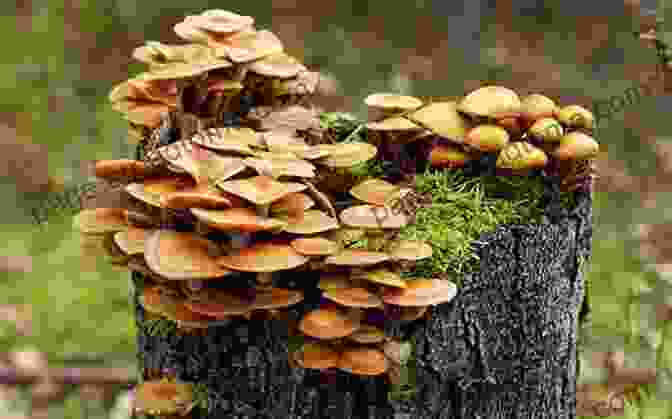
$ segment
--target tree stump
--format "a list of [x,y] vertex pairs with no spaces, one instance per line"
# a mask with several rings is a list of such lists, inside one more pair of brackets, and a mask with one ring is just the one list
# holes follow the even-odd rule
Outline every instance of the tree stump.
[[[171,369],[179,379],[208,386],[209,413],[195,408],[192,418],[336,418],[341,419],[362,418],[391,419],[488,418],[575,418],[576,399],[578,311],[584,295],[584,280],[581,263],[589,258],[592,229],[590,192],[576,192],[577,206],[571,211],[541,224],[502,226],[478,240],[476,251],[480,259],[480,269],[465,276],[456,299],[429,309],[429,315],[401,328],[390,326],[387,335],[414,339],[416,397],[402,401],[388,400],[388,385],[383,377],[360,377],[341,372],[328,376],[317,371],[289,367],[288,320],[238,320],[228,325],[210,328],[202,335],[149,336],[143,328],[144,312],[135,293],[139,362],[144,371]],[[295,320],[318,304],[319,295],[311,297],[307,292],[305,301],[291,308],[288,315]],[[303,278],[307,288],[314,286],[316,278]],[[132,278],[137,282],[142,276],[135,271]]]

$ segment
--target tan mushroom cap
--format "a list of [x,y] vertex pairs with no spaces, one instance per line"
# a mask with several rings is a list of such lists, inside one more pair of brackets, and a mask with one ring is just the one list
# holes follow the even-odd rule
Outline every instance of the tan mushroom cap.
[[445,280],[433,279],[415,278],[412,280],[408,280],[406,288],[390,288],[385,291],[382,299],[387,304],[402,306],[424,306],[440,304],[451,300],[457,295],[457,287],[453,282]]
[[289,182],[279,182],[267,176],[258,176],[246,179],[222,182],[216,184],[223,190],[234,195],[239,196],[257,205],[267,205],[282,198],[291,193],[301,192],[308,187],[304,184]]
[[239,249],[234,253],[217,258],[217,263],[230,269],[246,272],[272,272],[292,269],[302,265],[308,262],[310,259],[298,253],[289,245],[274,243],[259,243],[250,247]]
[[150,313],[162,315],[169,310],[173,306],[179,302],[178,298],[174,295],[172,295],[160,286],[144,286],[140,299],[140,303],[145,310]]
[[276,35],[267,30],[259,30],[261,31],[246,32],[230,38],[224,41],[214,49],[216,56],[227,58],[235,63],[245,63],[263,58],[270,55],[282,53],[284,49],[282,42]]
[[126,230],[115,233],[114,240],[117,245],[125,254],[130,255],[144,253],[145,242],[152,230],[130,226]]
[[308,145],[303,138],[299,137],[293,132],[286,130],[277,130],[273,131],[269,131],[263,134],[263,139],[269,151],[280,153],[290,153],[298,158],[302,158],[310,160],[325,157],[330,153],[324,147],[312,146]]
[[430,152],[429,160],[432,167],[438,168],[451,167],[462,167],[469,161],[475,158],[469,153],[452,144],[440,144],[434,146]]
[[224,193],[208,185],[199,185],[191,189],[180,192],[169,193],[161,195],[159,201],[162,207],[174,209],[183,209],[198,208],[214,210],[232,207],[234,203]]
[[388,254],[394,259],[403,260],[414,261],[431,257],[433,253],[432,247],[427,243],[421,241],[403,240],[392,242],[388,250]]
[[345,227],[341,227],[340,229],[332,231],[328,234],[328,238],[335,241],[340,244],[343,245],[354,242],[363,238],[366,236],[366,231],[362,229],[350,228]]
[[241,15],[226,10],[218,9],[212,9],[204,12],[197,16],[187,16],[184,21],[199,29],[218,34],[228,34],[237,32],[247,28],[254,24],[255,20],[253,17]]
[[348,339],[358,343],[365,344],[373,344],[382,342],[387,338],[383,330],[379,328],[372,325],[362,324],[360,328],[347,338]]
[[153,415],[163,415],[179,413],[186,413],[184,409],[193,402],[194,398],[192,385],[188,383],[181,383],[165,380],[158,381],[146,381],[140,384],[135,387],[134,408],[137,412]]
[[299,303],[305,298],[302,291],[279,288],[271,288],[270,290],[257,291],[253,309],[260,310],[269,310],[286,308]]
[[471,127],[470,122],[457,111],[457,104],[453,101],[448,101],[444,102],[438,102],[432,103],[408,115],[409,120],[416,121],[426,128],[440,136],[458,143],[462,142],[467,132]]
[[302,71],[306,71],[308,69],[295,58],[284,53],[284,52],[269,55],[259,60],[253,62],[249,64],[249,71],[264,76],[285,79],[295,77]]
[[345,337],[350,335],[358,329],[358,324],[347,316],[336,309],[328,308],[321,308],[312,311],[303,316],[299,324],[299,330],[306,335],[320,339],[336,339]]
[[308,162],[303,160],[291,158],[278,158],[272,159],[246,158],[243,162],[246,166],[254,169],[260,174],[267,174],[274,178],[278,178],[282,176],[294,177],[311,178],[315,176],[315,166]]
[[370,130],[379,131],[403,131],[422,130],[423,128],[403,117],[392,117],[376,122],[370,122],[366,124],[366,128]]
[[211,210],[196,208],[192,208],[191,211],[194,215],[198,219],[207,225],[217,230],[229,232],[243,232],[250,233],[262,231],[279,231],[286,226],[286,222],[279,219],[258,216],[255,210],[247,208],[232,208],[221,210]]
[[341,273],[326,273],[321,275],[318,284],[318,288],[324,291],[338,289],[348,288],[352,287],[352,282],[349,278],[347,274]]
[[379,297],[365,289],[360,287],[352,287],[348,288],[345,288],[329,290],[325,290],[322,296],[339,304],[347,307],[368,308],[375,308],[382,307],[383,303]]
[[93,209],[86,209],[79,212],[73,219],[73,226],[82,233],[93,234],[102,234],[115,232],[125,230],[128,226],[125,216],[125,210],[122,208],[97,208]]
[[599,154],[599,144],[594,139],[594,138],[581,132],[575,131],[567,134],[561,138],[559,146],[552,152],[553,156],[560,160],[578,160],[594,158]]
[[130,100],[122,100],[112,104],[112,109],[116,111],[124,114],[124,118],[133,124],[144,126],[151,128],[156,128],[161,124],[163,117],[176,108],[164,104],[153,102],[141,102]]
[[181,176],[175,176],[171,177],[164,177],[147,179],[141,183],[131,183],[125,187],[126,192],[135,198],[155,207],[162,207],[161,201],[161,197],[166,194],[180,192],[193,191],[196,184],[192,178]]
[[470,93],[459,102],[457,109],[466,114],[494,118],[516,117],[520,115],[521,107],[521,102],[517,93],[510,89],[500,86],[484,86]]
[[393,93],[375,93],[366,97],[364,101],[367,106],[374,108],[383,109],[392,111],[393,110],[406,111],[413,110],[423,105],[423,101],[415,97]]
[[551,99],[546,96],[539,94],[531,94],[521,99],[521,116],[528,121],[535,121],[539,119],[553,116],[558,109],[556,103]]
[[348,168],[365,162],[375,157],[377,153],[377,149],[373,144],[358,142],[351,143],[326,144],[321,147],[330,154],[318,161],[318,162],[328,167],[337,168]]
[[502,127],[491,124],[483,124],[475,127],[468,132],[464,139],[464,143],[475,149],[485,152],[494,152],[502,149],[509,143],[510,137],[507,131]]
[[187,140],[182,140],[169,145],[158,148],[157,150],[162,157],[176,167],[190,174],[195,180],[197,184],[210,183],[215,183],[219,181],[224,181],[245,170],[246,166],[242,158],[222,156],[202,146]]
[[221,128],[212,128],[204,131],[202,135],[195,135],[190,139],[195,143],[214,150],[229,152],[234,152],[242,154],[250,155],[254,153],[251,147],[259,147],[263,146],[260,134],[248,127],[225,127]]
[[386,253],[352,249],[345,249],[334,255],[330,256],[325,259],[325,263],[334,265],[347,266],[362,266],[373,265],[390,260],[390,256]]
[[289,221],[283,230],[286,232],[294,234],[316,234],[339,228],[338,220],[319,210],[308,210],[303,213],[303,215]]
[[506,146],[500,153],[496,163],[497,168],[511,169],[516,170],[538,168],[546,166],[548,158],[544,151],[527,142],[519,141],[521,142],[513,142]]
[[389,362],[381,350],[370,348],[352,348],[342,352],[339,359],[338,368],[349,373],[357,375],[375,376],[385,373],[389,367]]
[[556,119],[551,117],[544,117],[536,120],[528,130],[528,133],[534,138],[540,141],[552,143],[559,142],[562,138],[564,134],[564,129]]
[[234,315],[243,315],[254,309],[254,302],[245,299],[235,293],[229,292],[222,290],[211,290],[206,291],[204,298],[197,301],[189,301],[185,302],[185,306],[192,312],[218,319],[222,319]]
[[359,200],[371,205],[382,206],[389,204],[400,196],[400,187],[382,179],[372,178],[359,183],[352,188],[349,192],[351,195]]
[[384,285],[389,287],[402,288],[407,288],[407,281],[403,279],[400,275],[394,272],[383,269],[377,269],[370,271],[366,272],[361,276],[368,281]]
[[147,81],[166,80],[177,80],[188,79],[205,73],[209,71],[231,67],[233,65],[230,61],[220,58],[218,59],[213,57],[204,56],[199,61],[183,62],[173,62],[165,65],[153,67],[147,72],[139,74],[136,79]]
[[340,246],[335,242],[325,238],[319,237],[313,238],[301,238],[293,240],[290,244],[298,253],[307,256],[326,256],[334,254],[340,250]]
[[130,159],[119,159],[115,160],[99,160],[95,162],[94,169],[94,173],[97,178],[105,179],[128,178],[134,178],[145,177],[151,174],[151,171],[144,162]]
[[403,213],[397,214],[388,206],[359,205],[347,208],[340,213],[339,217],[342,223],[349,227],[369,229],[398,229],[407,225],[409,221],[409,217]]
[[281,214],[291,213],[300,209],[302,212],[314,206],[316,202],[311,197],[303,193],[298,192],[289,194],[282,198],[272,203],[270,207],[270,212]]
[[314,343],[305,343],[300,350],[295,352],[293,356],[296,361],[301,367],[311,369],[323,369],[334,368],[338,365],[338,361],[340,356],[339,352],[322,343],[314,342]]
[[201,314],[190,310],[187,306],[185,302],[181,302],[176,304],[171,311],[165,313],[166,318],[177,323],[179,327],[202,328],[207,328],[209,327],[228,323],[230,319],[224,317],[218,318]]
[[570,128],[574,128],[575,129],[580,128],[593,129],[595,124],[594,114],[580,105],[568,105],[557,110],[555,115],[559,121]]
[[194,233],[165,230],[156,230],[146,238],[144,255],[146,262],[150,269],[159,275],[171,280],[205,279],[221,277],[231,272],[218,265],[210,254],[213,244],[208,240]]

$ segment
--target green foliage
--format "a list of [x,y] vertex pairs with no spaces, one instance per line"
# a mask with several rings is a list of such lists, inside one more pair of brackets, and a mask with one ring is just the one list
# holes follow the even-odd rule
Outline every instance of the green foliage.
[[145,320],[142,326],[146,332],[150,336],[169,336],[175,334],[177,330],[177,324],[165,318],[161,318],[159,319],[153,319]]

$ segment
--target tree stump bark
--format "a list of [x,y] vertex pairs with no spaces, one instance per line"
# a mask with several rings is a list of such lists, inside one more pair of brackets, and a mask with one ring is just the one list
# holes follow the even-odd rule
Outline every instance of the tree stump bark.
[[[576,394],[578,313],[584,294],[584,280],[580,261],[589,259],[592,230],[591,192],[577,192],[577,208],[542,224],[502,226],[476,243],[481,269],[465,276],[456,298],[448,303],[431,308],[428,316],[403,327],[389,326],[388,335],[415,339],[417,395],[409,401],[389,401],[384,377],[357,377],[341,372],[327,378],[318,371],[292,368],[288,362],[288,328],[286,320],[251,321],[241,320],[225,326],[210,328],[205,335],[148,336],[142,326],[144,315],[135,293],[139,362],[144,370],[170,368],[184,381],[207,384],[209,391],[210,414],[198,409],[192,413],[196,418],[351,419],[357,418],[396,419],[482,418],[493,419],[524,418],[575,418]],[[318,298],[306,296],[306,301],[290,309],[290,316],[296,319],[318,305]],[[134,279],[140,279],[140,274],[133,272]],[[309,287],[314,283],[306,278]]]

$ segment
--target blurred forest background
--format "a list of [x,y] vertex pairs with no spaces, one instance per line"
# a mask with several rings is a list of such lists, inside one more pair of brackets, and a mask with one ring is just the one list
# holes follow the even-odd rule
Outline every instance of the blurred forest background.
[[[91,180],[87,162],[98,159],[132,158],[134,147],[127,139],[127,122],[108,105],[107,93],[117,83],[144,69],[130,58],[133,49],[148,40],[180,43],[171,28],[186,15],[219,7],[257,18],[257,27],[270,29],[284,42],[287,52],[337,81],[337,93],[319,100],[324,109],[349,111],[364,117],[363,98],[374,91],[387,91],[423,96],[457,97],[486,83],[507,86],[521,94],[542,93],[562,104],[580,104],[592,110],[594,102],[622,96],[627,89],[646,83],[651,93],[600,120],[597,138],[604,150],[597,164],[602,177],[596,184],[594,250],[588,277],[592,312],[589,330],[594,344],[604,350],[623,350],[633,367],[662,360],[649,357],[652,348],[662,354],[665,338],[663,322],[651,322],[650,308],[659,303],[672,304],[672,210],[672,129],[666,117],[672,105],[671,83],[656,75],[656,49],[632,34],[654,28],[656,5],[637,1],[521,0],[416,0],[392,3],[384,0],[226,0],[164,0],[156,2],[129,0],[9,0],[0,2],[0,38],[5,40],[0,60],[0,192],[3,198],[0,268],[0,383],[9,366],[38,369],[89,366],[114,368],[134,379],[135,329],[129,303],[129,275],[100,260],[94,264],[81,259],[79,234],[71,229],[73,210],[51,215],[47,224],[36,225],[29,209],[52,191]],[[39,417],[58,418],[128,418],[126,385],[103,388],[88,386],[45,387],[46,394],[59,393]],[[626,418],[672,418],[672,394],[661,395],[660,385],[643,386],[626,405]],[[30,386],[0,386],[0,418],[30,418]],[[672,353],[672,329],[667,321],[667,351]],[[588,367],[582,379],[590,379]],[[672,15],[667,24],[672,32]]]

